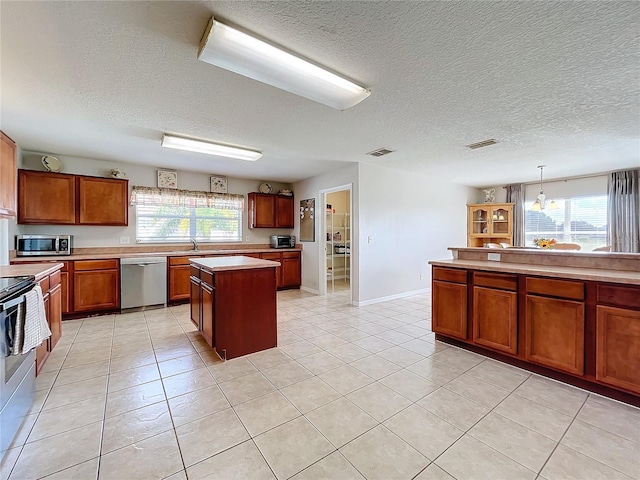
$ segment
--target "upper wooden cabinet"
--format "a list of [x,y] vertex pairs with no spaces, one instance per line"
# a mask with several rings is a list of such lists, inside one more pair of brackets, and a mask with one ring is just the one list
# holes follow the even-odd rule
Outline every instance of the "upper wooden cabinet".
[[16,145],[11,139],[2,132],[0,132],[0,141],[1,145],[0,160],[0,218],[14,218],[16,214],[16,188],[17,184],[16,177],[17,168]]
[[248,193],[249,211],[249,228],[294,228],[294,198],[291,196],[255,193]]
[[495,204],[468,204],[468,247],[481,247],[488,243],[505,243],[513,246],[513,203]]
[[128,180],[78,176],[77,180],[78,192],[78,223],[85,225],[128,225]]
[[18,178],[18,224],[61,224],[126,226],[128,222],[128,180],[93,177],[25,170],[20,170]]

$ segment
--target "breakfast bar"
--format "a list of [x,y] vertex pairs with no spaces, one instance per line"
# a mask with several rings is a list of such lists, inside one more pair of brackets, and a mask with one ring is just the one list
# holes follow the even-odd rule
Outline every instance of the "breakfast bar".
[[216,258],[190,258],[190,281],[191,289],[190,304],[192,321],[208,344],[212,347],[223,360],[234,358],[277,346],[276,290],[277,286],[276,272],[279,262],[243,256],[229,256]]
[[498,254],[490,248],[452,248],[453,258],[429,262],[433,269],[432,297],[433,313],[432,323],[436,338],[526,369],[635,405],[640,405],[640,262],[638,255],[617,253],[588,253],[508,249]]

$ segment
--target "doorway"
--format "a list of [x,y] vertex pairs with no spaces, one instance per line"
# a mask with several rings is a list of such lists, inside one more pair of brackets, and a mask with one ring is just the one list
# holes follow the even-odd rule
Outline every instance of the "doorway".
[[322,204],[318,207],[324,207],[322,238],[325,244],[322,270],[326,278],[322,286],[323,293],[330,295],[343,295],[350,303],[352,296],[352,263],[351,259],[352,239],[352,211],[351,184],[322,191]]

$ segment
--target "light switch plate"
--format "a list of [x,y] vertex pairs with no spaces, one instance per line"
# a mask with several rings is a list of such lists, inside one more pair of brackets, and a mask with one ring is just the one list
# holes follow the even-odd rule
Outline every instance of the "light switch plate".
[[487,260],[492,261],[497,261],[499,262],[501,258],[501,255],[497,253],[488,253],[487,258]]
[[120,244],[129,244],[130,242],[130,237],[128,236],[121,236],[120,239]]

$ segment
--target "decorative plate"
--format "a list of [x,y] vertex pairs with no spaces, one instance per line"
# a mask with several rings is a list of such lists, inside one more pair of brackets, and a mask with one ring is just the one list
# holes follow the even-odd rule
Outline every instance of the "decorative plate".
[[42,163],[46,170],[52,172],[57,172],[55,173],[61,172],[62,164],[58,158],[50,155],[46,155],[42,157]]
[[268,194],[272,193],[272,186],[268,183],[262,183],[259,187],[259,192],[264,194]]
[[169,171],[165,171],[159,170],[157,171],[158,177],[158,188],[168,188],[177,189],[177,172]]
[[228,193],[228,178],[223,177],[210,176],[210,191],[214,193]]

